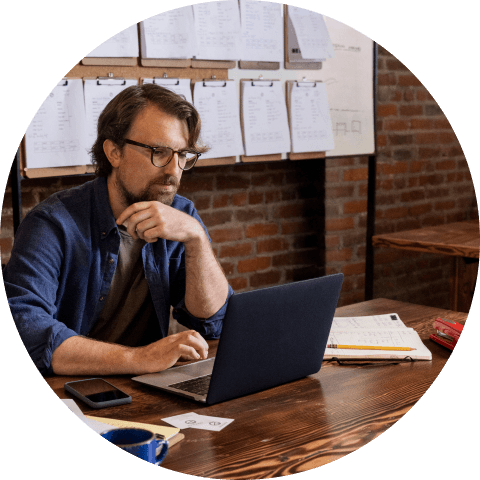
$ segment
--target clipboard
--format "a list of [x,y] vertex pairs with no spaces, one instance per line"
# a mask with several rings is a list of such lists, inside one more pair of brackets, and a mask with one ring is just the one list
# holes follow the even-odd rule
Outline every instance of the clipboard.
[[[227,157],[220,157],[204,159],[200,158],[196,161],[195,167],[215,166],[220,165],[228,165],[236,163],[236,156],[229,156]],[[196,82],[192,82],[192,90],[195,83],[203,83],[203,87],[220,88],[225,87],[228,80],[230,82],[234,80],[221,79],[217,79],[214,75],[212,79],[204,79]]]
[[236,60],[205,60],[193,58],[191,61],[191,67],[194,68],[222,69],[231,69],[235,68],[236,64]]
[[262,70],[280,70],[280,62],[257,61],[249,61],[239,60],[238,65],[239,69]]
[[[240,115],[242,134],[243,138],[245,138],[244,128],[243,109],[243,91],[241,87],[241,82],[251,82],[255,87],[255,82],[267,88],[270,82],[272,87],[274,81],[280,81],[276,79],[264,79],[261,75],[259,79],[240,79]],[[247,163],[259,162],[274,161],[282,161],[282,153],[277,154],[261,155],[241,155],[240,157],[242,162]],[[244,143],[245,146],[245,140]]]
[[322,67],[322,61],[319,60],[305,59],[301,55],[299,43],[291,20],[288,14],[288,5],[284,5],[284,30],[285,28],[284,39],[285,69],[306,70],[320,70]]
[[[290,129],[290,132],[292,132],[292,128],[290,122],[290,106],[291,94],[292,90],[295,86],[303,88],[315,88],[316,84],[321,82],[321,80],[308,81],[304,78],[300,83],[298,80],[288,80],[286,83],[287,111]],[[322,152],[305,152],[299,153],[289,152],[288,155],[289,160],[295,161],[296,160],[319,159],[326,157],[326,152],[324,151]]]
[[137,66],[138,61],[138,57],[86,57],[81,60],[81,65],[92,66]]

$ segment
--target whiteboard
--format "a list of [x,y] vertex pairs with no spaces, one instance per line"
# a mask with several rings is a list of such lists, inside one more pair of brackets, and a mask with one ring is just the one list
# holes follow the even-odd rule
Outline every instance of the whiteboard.
[[[332,150],[326,152],[326,157],[334,157],[350,155],[369,155],[375,153],[374,118],[374,42],[369,38],[340,22],[324,16],[327,27],[334,47],[335,57],[324,61],[320,70],[289,70],[284,68],[284,63],[280,61],[280,69],[267,71],[239,69],[238,66],[229,70],[229,79],[235,80],[239,89],[241,79],[257,79],[261,76],[266,79],[279,79],[285,84],[287,80],[307,81],[320,80],[326,84],[329,106],[331,115],[335,146]],[[287,158],[285,151],[281,158]]]

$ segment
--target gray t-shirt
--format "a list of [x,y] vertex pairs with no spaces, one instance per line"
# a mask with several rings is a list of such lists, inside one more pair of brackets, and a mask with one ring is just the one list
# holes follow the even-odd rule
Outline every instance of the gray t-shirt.
[[148,344],[161,338],[159,326],[144,271],[142,256],[142,251],[145,241],[131,237],[123,226],[119,226],[121,238],[119,256],[111,287],[104,306],[97,322],[90,332],[88,336],[97,340],[129,346],[140,346]]

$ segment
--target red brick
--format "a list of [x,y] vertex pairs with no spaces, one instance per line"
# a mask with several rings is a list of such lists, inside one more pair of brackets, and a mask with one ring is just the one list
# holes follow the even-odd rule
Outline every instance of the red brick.
[[211,213],[206,213],[202,214],[202,219],[207,227],[212,227],[218,225],[224,224],[230,222],[233,214],[229,211],[225,211],[219,210],[221,211],[215,211]]
[[454,208],[455,206],[455,201],[452,200],[450,201],[439,202],[435,203],[435,210],[449,210]]
[[389,131],[399,131],[406,130],[409,128],[409,124],[407,120],[399,120],[395,119],[397,120],[388,120],[384,122],[384,130]]
[[407,74],[409,75],[399,75],[398,78],[398,85],[401,86],[422,86],[421,82],[412,74]]
[[[425,204],[421,205],[411,206],[409,209],[409,213],[411,217],[416,217],[422,215],[424,215],[432,211],[432,206],[429,204]],[[414,228],[416,227],[412,227],[410,228]]]
[[408,208],[404,207],[394,207],[396,208],[386,209],[384,212],[384,218],[394,219],[403,218],[407,216],[408,214]]
[[332,262],[345,262],[350,261],[350,260],[352,256],[352,251],[349,247],[341,250],[326,251],[326,259],[327,263]]
[[356,181],[367,180],[368,178],[368,168],[356,168],[358,169],[353,169],[345,171],[343,177],[344,177],[344,181]]
[[220,208],[228,206],[230,196],[226,194],[221,194],[223,195],[218,195],[213,198],[213,208]]
[[265,240],[261,240],[257,242],[257,253],[266,253],[279,251],[284,250],[288,248],[288,244],[284,238],[272,238]]
[[423,107],[420,105],[401,105],[400,108],[400,115],[405,116],[407,116],[422,115],[423,111]]
[[397,114],[397,105],[393,104],[389,104],[385,105],[378,105],[377,108],[377,116],[382,117],[392,116],[396,116]]
[[281,278],[281,272],[277,270],[270,270],[272,271],[256,273],[250,276],[250,287],[257,288],[262,287],[268,285],[274,285],[278,284]]
[[248,203],[254,205],[263,203],[263,199],[264,195],[263,193],[251,192],[250,192],[248,196]]
[[242,193],[237,193],[232,195],[232,205],[235,206],[241,206],[246,205],[247,201],[247,193],[245,192],[240,192]]
[[257,258],[242,260],[238,261],[237,267],[237,271],[240,273],[255,272],[253,271],[264,270],[270,267],[272,259],[269,257],[257,257]]
[[234,245],[223,246],[221,247],[219,256],[222,258],[227,257],[239,257],[246,256],[251,254],[253,250],[253,243],[238,243]]
[[456,162],[453,160],[443,160],[445,161],[440,161],[435,164],[435,168],[438,170],[452,170],[456,168]]
[[379,164],[378,169],[381,174],[388,175],[392,175],[404,173],[408,172],[409,163],[405,162],[396,162],[394,163],[383,163]]
[[355,201],[345,202],[344,205],[343,212],[346,214],[363,213],[367,211],[367,201],[361,200],[363,201]]
[[244,277],[237,277],[233,278],[229,278],[229,283],[233,290],[236,291],[242,290],[247,288],[248,284],[247,279]]
[[410,122],[410,128],[413,129],[417,129],[422,130],[431,129],[433,126],[433,121],[429,119],[419,118],[415,118],[417,119],[411,119]]
[[275,214],[275,218],[283,218],[302,217],[305,212],[305,206],[301,204],[295,204],[291,205],[288,205],[277,208]]
[[263,236],[274,235],[278,233],[278,226],[275,224],[255,224],[247,227],[246,230],[246,237],[251,238]]
[[343,272],[345,276],[352,275],[357,275],[364,274],[365,272],[365,265],[364,261],[359,263],[353,263],[347,264],[342,267],[342,272]]
[[415,140],[417,144],[434,144],[438,143],[439,139],[439,135],[435,132],[427,132],[423,133],[419,133],[415,134]]
[[348,218],[332,219],[327,219],[325,223],[326,223],[326,228],[325,226],[326,231],[335,231],[353,229],[354,227],[354,218],[350,217],[346,217]]
[[301,233],[305,233],[311,230],[311,228],[306,220],[298,220],[300,221],[282,222],[281,225],[281,233],[284,235]]
[[379,74],[377,78],[378,85],[380,86],[384,85],[388,85],[392,86],[397,84],[397,80],[396,75],[392,74]]
[[241,228],[225,228],[219,229],[209,230],[210,237],[214,243],[222,243],[234,241],[237,241],[243,238],[243,233]]

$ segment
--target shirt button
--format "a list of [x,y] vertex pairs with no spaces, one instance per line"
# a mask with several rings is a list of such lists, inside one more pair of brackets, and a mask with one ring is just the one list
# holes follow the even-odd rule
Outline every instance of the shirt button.
[[109,261],[110,264],[113,264],[114,263],[114,259],[112,258],[110,258]]
[[104,299],[103,295],[102,298],[101,296],[99,300],[101,301],[105,300]]

